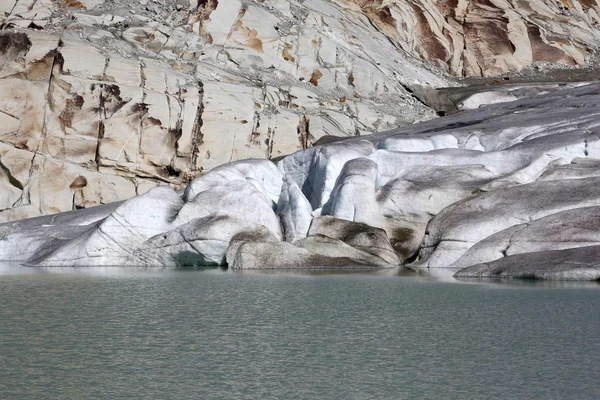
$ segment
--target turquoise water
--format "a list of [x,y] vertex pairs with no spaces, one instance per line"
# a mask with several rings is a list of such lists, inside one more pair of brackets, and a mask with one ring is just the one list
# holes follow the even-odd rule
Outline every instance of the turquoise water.
[[518,283],[457,283],[391,273],[351,274],[254,274],[217,270],[128,270],[111,268],[37,273],[29,269],[5,270],[0,276],[0,399],[243,399],[600,399],[600,285],[574,285]]

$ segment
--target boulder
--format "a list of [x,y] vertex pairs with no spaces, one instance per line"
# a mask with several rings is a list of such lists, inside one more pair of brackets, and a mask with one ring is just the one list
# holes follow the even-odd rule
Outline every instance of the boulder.
[[[376,265],[384,264],[389,265],[396,265],[400,264],[401,260],[392,247],[385,231],[382,229],[370,226],[365,224],[327,216],[313,218],[308,234],[308,237],[296,245],[305,248],[311,248],[308,243],[317,243],[311,241],[313,237],[320,238],[324,237],[340,241],[353,248],[367,254],[372,258],[378,258]],[[321,253],[327,255],[327,246],[323,245],[319,251]]]
[[[364,269],[370,269],[374,268],[370,259],[366,260],[350,258],[343,256],[344,252],[337,252],[332,256],[327,256],[316,253],[308,249],[296,246],[286,242],[269,243],[249,241],[245,241],[238,246],[233,258],[228,258],[228,264],[233,269],[241,269],[245,270],[260,269]],[[350,248],[346,254],[354,255],[357,253]]]
[[265,226],[278,240],[283,238],[281,223],[273,209],[274,203],[252,184],[246,180],[235,179],[199,193],[181,207],[174,219],[175,227],[184,224],[194,219],[201,218],[217,212],[226,213],[255,224]]
[[64,241],[52,241],[42,246],[35,256],[27,260],[28,264],[43,266],[88,266],[127,265],[128,256],[141,244],[155,235],[171,230],[178,211],[183,205],[181,198],[170,187],[162,186],[151,190],[145,194],[126,201],[102,220],[88,225],[86,230],[77,236]]

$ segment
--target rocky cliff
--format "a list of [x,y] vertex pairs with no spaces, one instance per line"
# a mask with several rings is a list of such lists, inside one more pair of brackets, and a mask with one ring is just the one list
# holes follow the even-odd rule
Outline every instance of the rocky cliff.
[[423,89],[457,85],[446,74],[461,76],[487,76],[516,71],[540,61],[566,66],[586,66],[598,41],[598,5],[593,1],[471,1],[467,2],[391,1],[265,1],[215,0],[182,2],[170,1],[55,1],[1,0],[0,9],[0,221],[4,221],[71,210],[126,199],[163,183],[181,189],[193,178],[223,163],[248,158],[274,159],[308,147],[324,136],[357,137],[436,117],[435,111],[421,101]]
[[587,66],[591,56],[597,48],[600,33],[598,29],[600,8],[595,0],[406,0],[377,1],[369,0],[344,0],[366,13],[380,31],[384,32],[391,40],[408,53],[437,66],[441,69],[457,76],[493,76],[518,71],[535,63],[558,63],[570,66]]
[[0,101],[0,221],[70,210],[129,198],[162,183],[182,188],[191,178],[222,163],[247,158],[275,158],[310,146],[323,135],[350,136],[366,134],[433,117],[435,113],[409,93],[414,85],[444,86],[449,83],[408,57],[372,25],[364,13],[322,0],[309,3],[277,2],[244,3],[234,0],[195,3],[142,2],[3,2],[0,17]]

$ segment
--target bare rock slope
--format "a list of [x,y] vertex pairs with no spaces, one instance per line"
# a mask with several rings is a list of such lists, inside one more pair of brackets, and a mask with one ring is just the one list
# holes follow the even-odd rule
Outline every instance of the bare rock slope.
[[597,49],[600,32],[598,28],[600,8],[596,0],[394,0],[390,1],[370,0],[345,0],[366,12],[381,31],[385,33],[404,50],[457,76],[494,76],[508,72],[518,71],[535,63],[559,63],[572,66],[586,66],[592,53]]
[[458,271],[457,277],[483,277],[600,280],[598,223],[600,211],[600,84],[595,83],[477,109],[363,138],[351,138],[302,150],[274,162],[267,160],[243,160],[225,164],[190,182],[182,196],[164,185],[123,203],[14,222],[0,225],[0,259],[42,266],[104,265],[226,265],[235,269],[278,268],[382,268],[404,264],[415,269]]
[[[595,0],[489,0],[463,1],[395,0],[391,1],[271,0],[258,1],[234,0],[180,1],[130,0],[108,1],[99,0],[0,0],[0,172],[3,176],[0,221],[61,212],[130,198],[162,183],[181,189],[194,177],[224,163],[249,158],[274,159],[311,146],[323,136],[359,136],[434,118],[437,114],[420,100],[435,104],[431,89],[456,85],[448,76],[495,76],[533,66],[589,67],[600,39],[598,5]],[[463,101],[457,109],[474,108],[482,104],[521,97],[519,90],[509,90],[501,96],[487,92]]]
[[366,14],[342,4],[321,0],[307,2],[283,1],[245,2],[234,0],[200,2],[152,1],[46,1],[0,0],[0,170],[6,181],[0,188],[5,194],[0,205],[0,220],[9,220],[70,210],[130,198],[162,183],[181,189],[190,179],[223,163],[248,158],[276,158],[308,147],[325,135],[346,137],[367,134],[435,117],[435,113],[410,93],[416,85],[447,86],[449,82],[407,55],[372,25]]

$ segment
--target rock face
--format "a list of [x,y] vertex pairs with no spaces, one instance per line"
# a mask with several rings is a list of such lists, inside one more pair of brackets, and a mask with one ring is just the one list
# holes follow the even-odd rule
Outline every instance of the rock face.
[[533,65],[588,67],[600,40],[598,5],[595,0],[488,0],[466,1],[394,0],[390,1],[270,0],[259,1],[211,0],[198,2],[133,0],[106,1],[96,0],[42,1],[4,0],[0,6],[0,221],[50,214],[122,200],[139,195],[162,183],[181,189],[195,177],[223,163],[250,158],[274,159],[311,146],[325,136],[350,137],[378,132],[435,117],[435,112],[421,101],[434,106],[440,95],[448,97],[439,109],[445,112],[524,97],[520,88],[446,94],[433,89],[455,85],[444,73],[455,76],[495,76]]
[[559,63],[572,66],[586,66],[593,50],[597,49],[600,32],[598,28],[600,8],[596,0],[437,0],[394,0],[390,1],[370,0],[345,0],[367,14],[376,26],[405,51],[458,76],[493,76],[521,69],[534,63]]
[[0,213],[0,222],[65,211],[131,198],[163,183],[181,189],[194,177],[224,163],[247,158],[276,158],[311,146],[323,136],[357,136],[435,117],[435,113],[410,93],[418,85],[447,86],[452,83],[405,54],[370,23],[366,13],[348,5],[321,0],[306,2],[286,1],[242,2],[234,0],[183,3],[172,0],[163,2],[141,1],[108,2],[91,0],[61,2],[10,0],[0,3]]
[[276,161],[246,160],[225,164],[192,181],[182,196],[164,185],[125,202],[56,215],[0,224],[0,259],[42,266],[101,265],[226,265],[235,269],[284,268],[381,268],[406,264],[413,269],[460,269],[456,277],[489,277],[554,279],[598,279],[600,275],[598,260],[600,207],[600,84],[590,84],[494,105],[362,138],[351,138],[302,150]]

